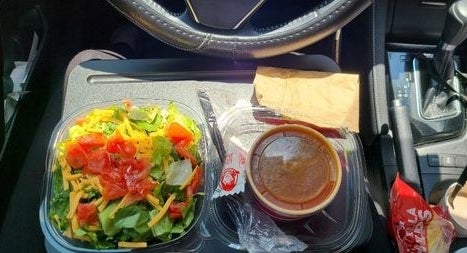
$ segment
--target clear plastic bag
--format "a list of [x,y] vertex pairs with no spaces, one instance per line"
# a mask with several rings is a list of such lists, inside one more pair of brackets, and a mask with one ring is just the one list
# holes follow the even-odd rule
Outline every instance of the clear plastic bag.
[[244,200],[238,195],[229,199],[232,200],[227,203],[237,227],[237,231],[240,244],[249,252],[296,252],[305,250],[308,246],[308,245],[293,236],[285,234],[270,217],[258,210],[247,201]]
[[[213,194],[213,199],[220,198],[224,198],[227,207],[229,208],[232,220],[235,225],[240,245],[244,249],[250,252],[283,252],[302,251],[308,247],[305,243],[293,236],[285,234],[276,224],[271,218],[249,203],[250,199],[247,199],[245,187],[246,183],[245,170],[246,151],[241,141],[230,138],[224,135],[222,143],[217,139],[213,145],[222,145],[223,152],[218,151],[219,155],[226,156],[221,158],[224,162],[217,187]],[[228,108],[252,108],[244,101],[239,104],[229,105],[210,104],[212,107],[217,106],[216,108],[223,107],[220,110],[228,114]],[[200,90],[198,94],[200,99],[205,99],[201,102],[210,102],[209,93],[205,90]],[[229,96],[226,96],[220,101],[224,101]],[[218,123],[222,121],[215,122],[216,128]],[[213,120],[212,115],[210,115],[210,120]]]

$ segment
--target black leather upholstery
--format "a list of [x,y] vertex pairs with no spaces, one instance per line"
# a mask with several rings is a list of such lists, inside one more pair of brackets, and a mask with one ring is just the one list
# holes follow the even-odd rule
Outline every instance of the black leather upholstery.
[[277,28],[258,31],[248,24],[239,30],[230,31],[210,29],[195,23],[187,13],[180,16],[173,15],[167,11],[159,4],[152,0],[106,0],[134,23],[155,37],[177,48],[201,54],[232,58],[261,58],[278,55],[299,49],[311,44],[329,35],[349,22],[370,4],[372,0],[337,0],[331,1],[317,9],[311,10],[306,14]]

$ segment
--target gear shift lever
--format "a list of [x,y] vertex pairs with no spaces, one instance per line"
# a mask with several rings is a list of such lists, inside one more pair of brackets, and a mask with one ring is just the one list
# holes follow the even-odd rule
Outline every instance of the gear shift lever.
[[[417,145],[441,141],[463,134],[466,117],[466,108],[464,108],[467,103],[463,81],[456,73],[457,64],[457,58],[454,54],[457,48],[467,37],[467,0],[446,1],[452,3],[447,12],[444,29],[435,52],[430,56],[427,51],[407,52],[389,52],[388,56],[391,74],[391,81],[394,99],[399,99],[403,106],[407,106],[408,116],[412,133],[413,143]],[[465,62],[465,55],[458,55],[460,61]],[[401,64],[401,59],[408,59]]]
[[434,55],[434,60],[436,69],[442,80],[447,81],[452,79],[454,73],[453,54],[455,48],[467,38],[467,0],[458,0],[452,4],[449,8],[441,38]]
[[433,62],[428,64],[427,68],[433,70],[430,72],[436,76],[431,75],[426,81],[427,82],[422,89],[422,94],[424,94],[422,105],[422,116],[428,119],[444,119],[453,115],[458,111],[453,105],[448,105],[449,97],[452,95],[449,90],[445,90],[445,83],[451,84],[454,80],[454,51],[467,37],[467,0],[458,0],[452,4],[449,8],[441,38],[439,42],[433,57]]

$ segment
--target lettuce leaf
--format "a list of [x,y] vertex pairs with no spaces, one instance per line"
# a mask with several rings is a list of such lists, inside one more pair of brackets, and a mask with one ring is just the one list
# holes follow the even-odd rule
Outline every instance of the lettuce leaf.
[[[158,223],[151,228],[152,233],[154,237],[158,238],[163,241],[167,241],[171,239],[172,237],[172,233],[171,233],[173,225],[173,220],[169,218],[170,217],[166,214],[165,214]],[[155,216],[158,212],[154,210],[150,212],[150,214],[151,218]]]
[[168,159],[173,160],[176,156],[174,152],[173,144],[166,138],[162,136],[156,136],[152,139],[154,150],[152,157],[152,160],[154,164],[149,174],[155,179],[160,181],[165,179],[164,174],[164,160]]
[[102,132],[105,136],[109,136],[113,134],[117,128],[117,124],[113,122],[102,122],[100,125],[100,130],[101,128]]
[[173,149],[173,144],[166,138],[162,136],[156,136],[152,139],[154,150],[153,157],[153,161],[156,165],[161,166],[162,166],[164,160],[174,152]]
[[199,140],[200,140],[202,135],[200,130],[194,119],[191,118],[181,113],[178,108],[174,103],[169,103],[167,110],[168,110],[168,118],[167,118],[169,122],[176,122],[188,129],[194,134],[195,139],[195,143]]
[[114,220],[109,217],[109,216],[112,211],[118,204],[119,203],[115,201],[107,205],[107,206],[103,211],[98,213],[99,220],[100,222],[105,235],[110,236],[112,236],[120,232],[121,228],[119,228],[115,225]]
[[186,197],[186,193],[185,190],[179,190],[180,186],[178,185],[167,185],[165,181],[158,186],[154,189],[153,193],[155,197],[162,201],[165,201],[170,195],[175,194],[176,196],[175,201],[185,201]]
[[146,225],[149,221],[149,212],[144,206],[134,205],[130,205],[130,206],[120,209],[115,215],[114,219],[114,223],[115,227],[120,228],[132,228],[142,233],[146,232],[150,228]]
[[60,231],[66,230],[68,226],[68,221],[66,217],[69,210],[69,191],[63,189],[62,172],[61,168],[59,167],[53,171],[52,186],[54,194],[50,204],[50,209],[49,216],[54,223]]
[[183,222],[184,228],[186,228],[193,222],[195,214],[195,210],[196,198],[192,198],[188,206],[188,207],[183,210],[182,209]]

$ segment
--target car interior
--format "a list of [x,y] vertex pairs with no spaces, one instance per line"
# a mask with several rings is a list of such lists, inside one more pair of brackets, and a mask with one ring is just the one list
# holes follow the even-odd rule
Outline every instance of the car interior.
[[[401,249],[390,232],[390,191],[397,174],[432,206],[441,202],[448,187],[457,181],[467,165],[467,134],[466,130],[467,80],[466,55],[467,21],[467,0],[334,0],[310,1],[251,0],[233,1],[198,0],[121,0],[91,1],[0,0],[0,63],[4,124],[0,124],[0,171],[0,252],[74,252],[69,248],[56,248],[46,244],[39,213],[42,202],[47,158],[52,135],[61,119],[86,104],[130,97],[178,99],[189,104],[197,104],[190,85],[204,85],[211,89],[228,89],[239,96],[251,90],[257,67],[263,66],[310,71],[322,71],[355,74],[359,76],[359,131],[356,135],[361,143],[362,167],[361,181],[366,215],[357,226],[356,237],[344,244],[332,243],[314,246],[311,238],[301,237],[309,246],[305,251],[336,252],[397,252]],[[239,241],[234,228],[228,237],[205,239],[199,248],[188,250],[176,244],[160,251],[238,252],[247,250]],[[460,252],[467,247],[467,241],[459,236],[450,243],[449,252]],[[220,220],[229,220],[228,210],[220,205]],[[232,221],[222,221],[225,226],[232,228]],[[316,222],[316,226],[329,226],[327,222]]]

